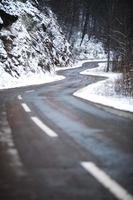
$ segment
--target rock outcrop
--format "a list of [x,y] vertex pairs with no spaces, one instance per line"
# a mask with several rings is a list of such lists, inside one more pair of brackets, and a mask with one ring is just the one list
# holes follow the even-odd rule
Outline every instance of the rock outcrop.
[[61,28],[58,24],[56,17],[49,8],[45,8],[45,12],[41,12],[36,6],[32,4],[32,1],[23,2],[11,0],[5,0],[0,3],[0,69],[1,67],[12,76],[18,78],[24,74],[29,73],[27,72],[37,73],[41,70],[42,71],[49,71],[55,68],[55,66],[66,66],[69,64],[71,55],[70,46],[62,32]]

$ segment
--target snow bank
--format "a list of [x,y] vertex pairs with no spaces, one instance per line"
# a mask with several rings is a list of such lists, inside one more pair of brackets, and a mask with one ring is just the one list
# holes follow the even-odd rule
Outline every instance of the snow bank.
[[81,73],[81,74],[94,76],[98,76],[107,77],[107,79],[87,86],[81,89],[74,93],[74,95],[92,102],[108,106],[121,110],[132,112],[133,112],[133,99],[129,97],[126,97],[122,95],[118,95],[116,91],[115,90],[115,85],[118,80],[122,78],[122,74],[114,73],[109,72],[109,73],[104,72],[106,68],[106,64],[100,63],[98,68],[88,69],[82,72]]
[[54,74],[56,73],[50,73],[48,72],[44,74],[43,72],[35,73],[35,74],[31,72],[28,72],[30,73],[24,75],[18,79],[17,79],[13,77],[9,75],[11,74],[5,73],[4,69],[0,67],[0,77],[3,77],[1,78],[3,79],[0,78],[0,89],[14,88],[19,87],[31,85],[36,85],[52,82],[62,80],[66,77],[62,76],[61,76]]

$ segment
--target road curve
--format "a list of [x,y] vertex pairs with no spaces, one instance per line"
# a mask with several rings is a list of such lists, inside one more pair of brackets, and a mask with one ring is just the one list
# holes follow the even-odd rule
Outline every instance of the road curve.
[[71,95],[79,89],[104,78],[80,75],[80,72],[88,68],[96,67],[98,63],[84,63],[82,68],[73,69],[57,72],[67,78],[61,81],[38,86],[33,86],[22,88],[6,90],[0,92],[0,155],[1,162],[0,169],[0,199],[5,200],[68,200],[85,200],[89,199],[102,200],[115,200],[113,199],[129,200],[133,200],[133,121],[108,112],[102,107],[98,107],[94,104]]

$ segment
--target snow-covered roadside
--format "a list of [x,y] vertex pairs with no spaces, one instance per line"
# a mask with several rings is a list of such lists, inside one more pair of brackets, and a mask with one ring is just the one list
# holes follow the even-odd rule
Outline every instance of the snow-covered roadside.
[[4,89],[20,87],[25,86],[32,85],[36,85],[48,83],[61,80],[65,79],[65,77],[63,76],[57,75],[54,73],[50,73],[48,72],[44,74],[43,72],[39,71],[39,73],[35,73],[35,74],[31,72],[28,72],[30,73],[24,75],[18,79],[11,76],[10,74],[6,73],[5,72],[3,68],[0,68],[0,77],[2,77],[2,79],[0,79],[0,89]]
[[64,70],[73,69],[82,67],[82,63],[83,64],[87,62],[105,62],[108,60],[106,59],[88,59],[84,60],[77,60],[72,66],[64,67],[55,67],[55,71],[59,71]]
[[[63,70],[75,68],[82,67],[82,64],[86,62],[95,62],[100,60],[83,60],[81,61],[77,61],[73,66],[65,67],[56,67],[56,69],[50,73],[48,72],[44,72],[38,69],[38,72],[34,73],[30,72],[26,73],[28,72],[23,73],[19,79],[15,78],[8,73],[6,73],[4,69],[0,67],[0,89],[4,89],[20,87],[32,85],[36,85],[48,83],[65,79],[65,77],[60,75],[57,75],[55,71],[60,71],[58,70]],[[101,60],[104,61],[106,60]]]
[[126,111],[133,112],[133,99],[129,97],[126,97],[122,95],[118,95],[115,90],[115,83],[120,79],[121,79],[122,74],[113,73],[109,72],[109,73],[104,72],[105,66],[107,64],[103,63],[99,63],[99,67],[91,69],[88,69],[80,73],[86,75],[98,76],[107,77],[107,79],[87,86],[79,90],[72,95],[74,95],[92,102],[104,105],[121,110]]

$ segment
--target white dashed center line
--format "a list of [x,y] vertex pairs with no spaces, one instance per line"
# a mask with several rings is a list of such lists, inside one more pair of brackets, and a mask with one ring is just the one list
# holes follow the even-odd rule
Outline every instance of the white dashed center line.
[[26,105],[28,104],[23,103],[21,104],[23,108],[26,112],[31,112],[30,108]]
[[81,166],[92,175],[106,188],[118,199],[121,200],[133,200],[133,196],[130,194],[121,186],[114,180],[103,171],[97,167],[94,163],[90,162],[81,162]]
[[21,100],[22,100],[22,96],[20,95],[18,95],[18,99]]
[[52,130],[42,122],[39,118],[35,117],[31,117],[31,118],[37,126],[43,130],[48,136],[53,137],[58,137],[58,135]]
[[[96,166],[93,162],[81,162],[81,166],[88,172],[93,176],[94,176],[97,181],[99,182],[113,194],[117,199],[122,200],[133,200],[133,196],[131,194],[130,195],[126,189],[125,189],[114,180],[102,170]],[[58,135],[50,128],[41,121],[38,117],[34,116],[35,117],[31,117],[31,120],[42,130],[49,136],[52,137],[58,137]],[[31,112],[30,108],[25,103],[21,103],[22,106],[26,112]],[[22,99],[21,94],[20,96],[19,94],[18,99]]]

